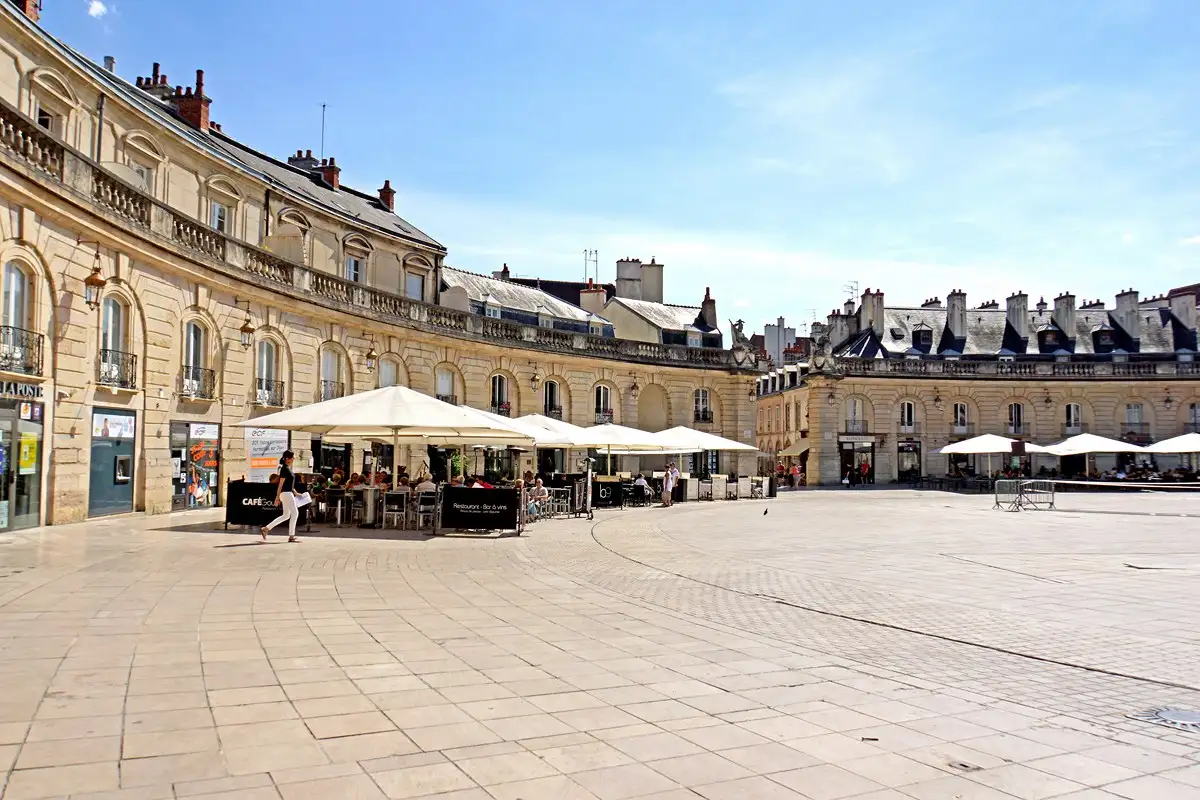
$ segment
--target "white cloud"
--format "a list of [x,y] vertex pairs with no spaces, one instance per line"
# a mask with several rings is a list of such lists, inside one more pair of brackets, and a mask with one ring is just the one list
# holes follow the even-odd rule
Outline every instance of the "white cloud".
[[109,10],[106,4],[100,0],[90,0],[87,13],[94,18],[99,18],[105,16]]
[[1136,238],[1135,234],[1131,232],[1127,232],[1122,235],[1121,240],[1124,243],[1130,243],[1134,242]]
[[1180,244],[1189,246],[1193,246],[1200,245],[1200,235],[1194,235],[1181,240]]

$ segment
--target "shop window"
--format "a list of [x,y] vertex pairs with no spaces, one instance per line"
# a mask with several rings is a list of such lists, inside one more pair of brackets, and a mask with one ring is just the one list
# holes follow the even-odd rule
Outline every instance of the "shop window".
[[176,510],[207,508],[219,504],[220,472],[220,424],[171,422],[169,431],[173,476],[172,508]]

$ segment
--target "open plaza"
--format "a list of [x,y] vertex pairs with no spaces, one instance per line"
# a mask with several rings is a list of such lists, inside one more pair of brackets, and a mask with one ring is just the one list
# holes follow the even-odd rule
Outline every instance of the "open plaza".
[[[0,760],[7,771],[4,799],[435,798],[442,800],[804,799],[917,800],[1170,800],[1200,797],[1200,736],[1187,723],[1200,708],[1200,655],[1194,586],[1200,570],[1197,497],[1159,493],[1059,494],[1059,511],[993,511],[991,497],[883,488],[787,492],[775,499],[598,511],[594,519],[543,519],[522,537],[331,529],[294,545],[221,526],[218,511],[115,519],[10,532],[0,542]],[[1192,710],[1160,725],[1147,712],[1168,708]]]

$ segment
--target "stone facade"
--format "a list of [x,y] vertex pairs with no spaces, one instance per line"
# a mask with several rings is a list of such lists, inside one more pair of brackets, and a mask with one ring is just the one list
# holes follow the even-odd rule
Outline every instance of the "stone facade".
[[[552,380],[559,385],[563,419],[579,424],[594,423],[593,395],[596,385],[610,386],[617,423],[690,426],[696,389],[708,389],[715,433],[748,441],[753,403],[754,365],[738,366],[731,351],[657,345],[490,319],[437,305],[445,248],[393,214],[394,194],[388,181],[375,197],[339,185],[334,162],[311,167],[320,181],[301,174],[295,186],[267,180],[248,151],[210,123],[202,75],[188,92],[170,89],[158,71],[132,86],[57,44],[12,4],[0,4],[0,265],[21,271],[31,298],[3,328],[36,337],[41,364],[27,363],[33,346],[25,343],[0,371],[7,398],[38,392],[44,412],[36,517],[50,524],[84,519],[89,513],[89,494],[108,465],[93,465],[95,412],[133,412],[132,511],[170,512],[177,473],[170,442],[171,423],[219,425],[220,481],[247,473],[246,441],[236,423],[333,393],[349,393],[379,386],[381,376],[434,395],[437,371],[451,375],[456,401],[487,409],[492,375],[507,376],[512,416],[543,411],[542,387]],[[266,389],[258,362],[261,342],[272,342],[275,362]],[[105,280],[99,309],[85,302],[85,283],[93,273]],[[300,464],[310,457],[308,436],[292,435]],[[109,326],[107,301],[115,301],[121,325]],[[348,202],[366,208],[365,213],[345,213]]]

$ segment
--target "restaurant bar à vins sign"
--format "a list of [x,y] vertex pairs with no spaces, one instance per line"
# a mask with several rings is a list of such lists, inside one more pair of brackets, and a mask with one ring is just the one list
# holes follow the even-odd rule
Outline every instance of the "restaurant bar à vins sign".
[[482,489],[463,487],[445,487],[442,492],[441,527],[445,528],[469,530],[517,530],[521,490],[504,488]]

